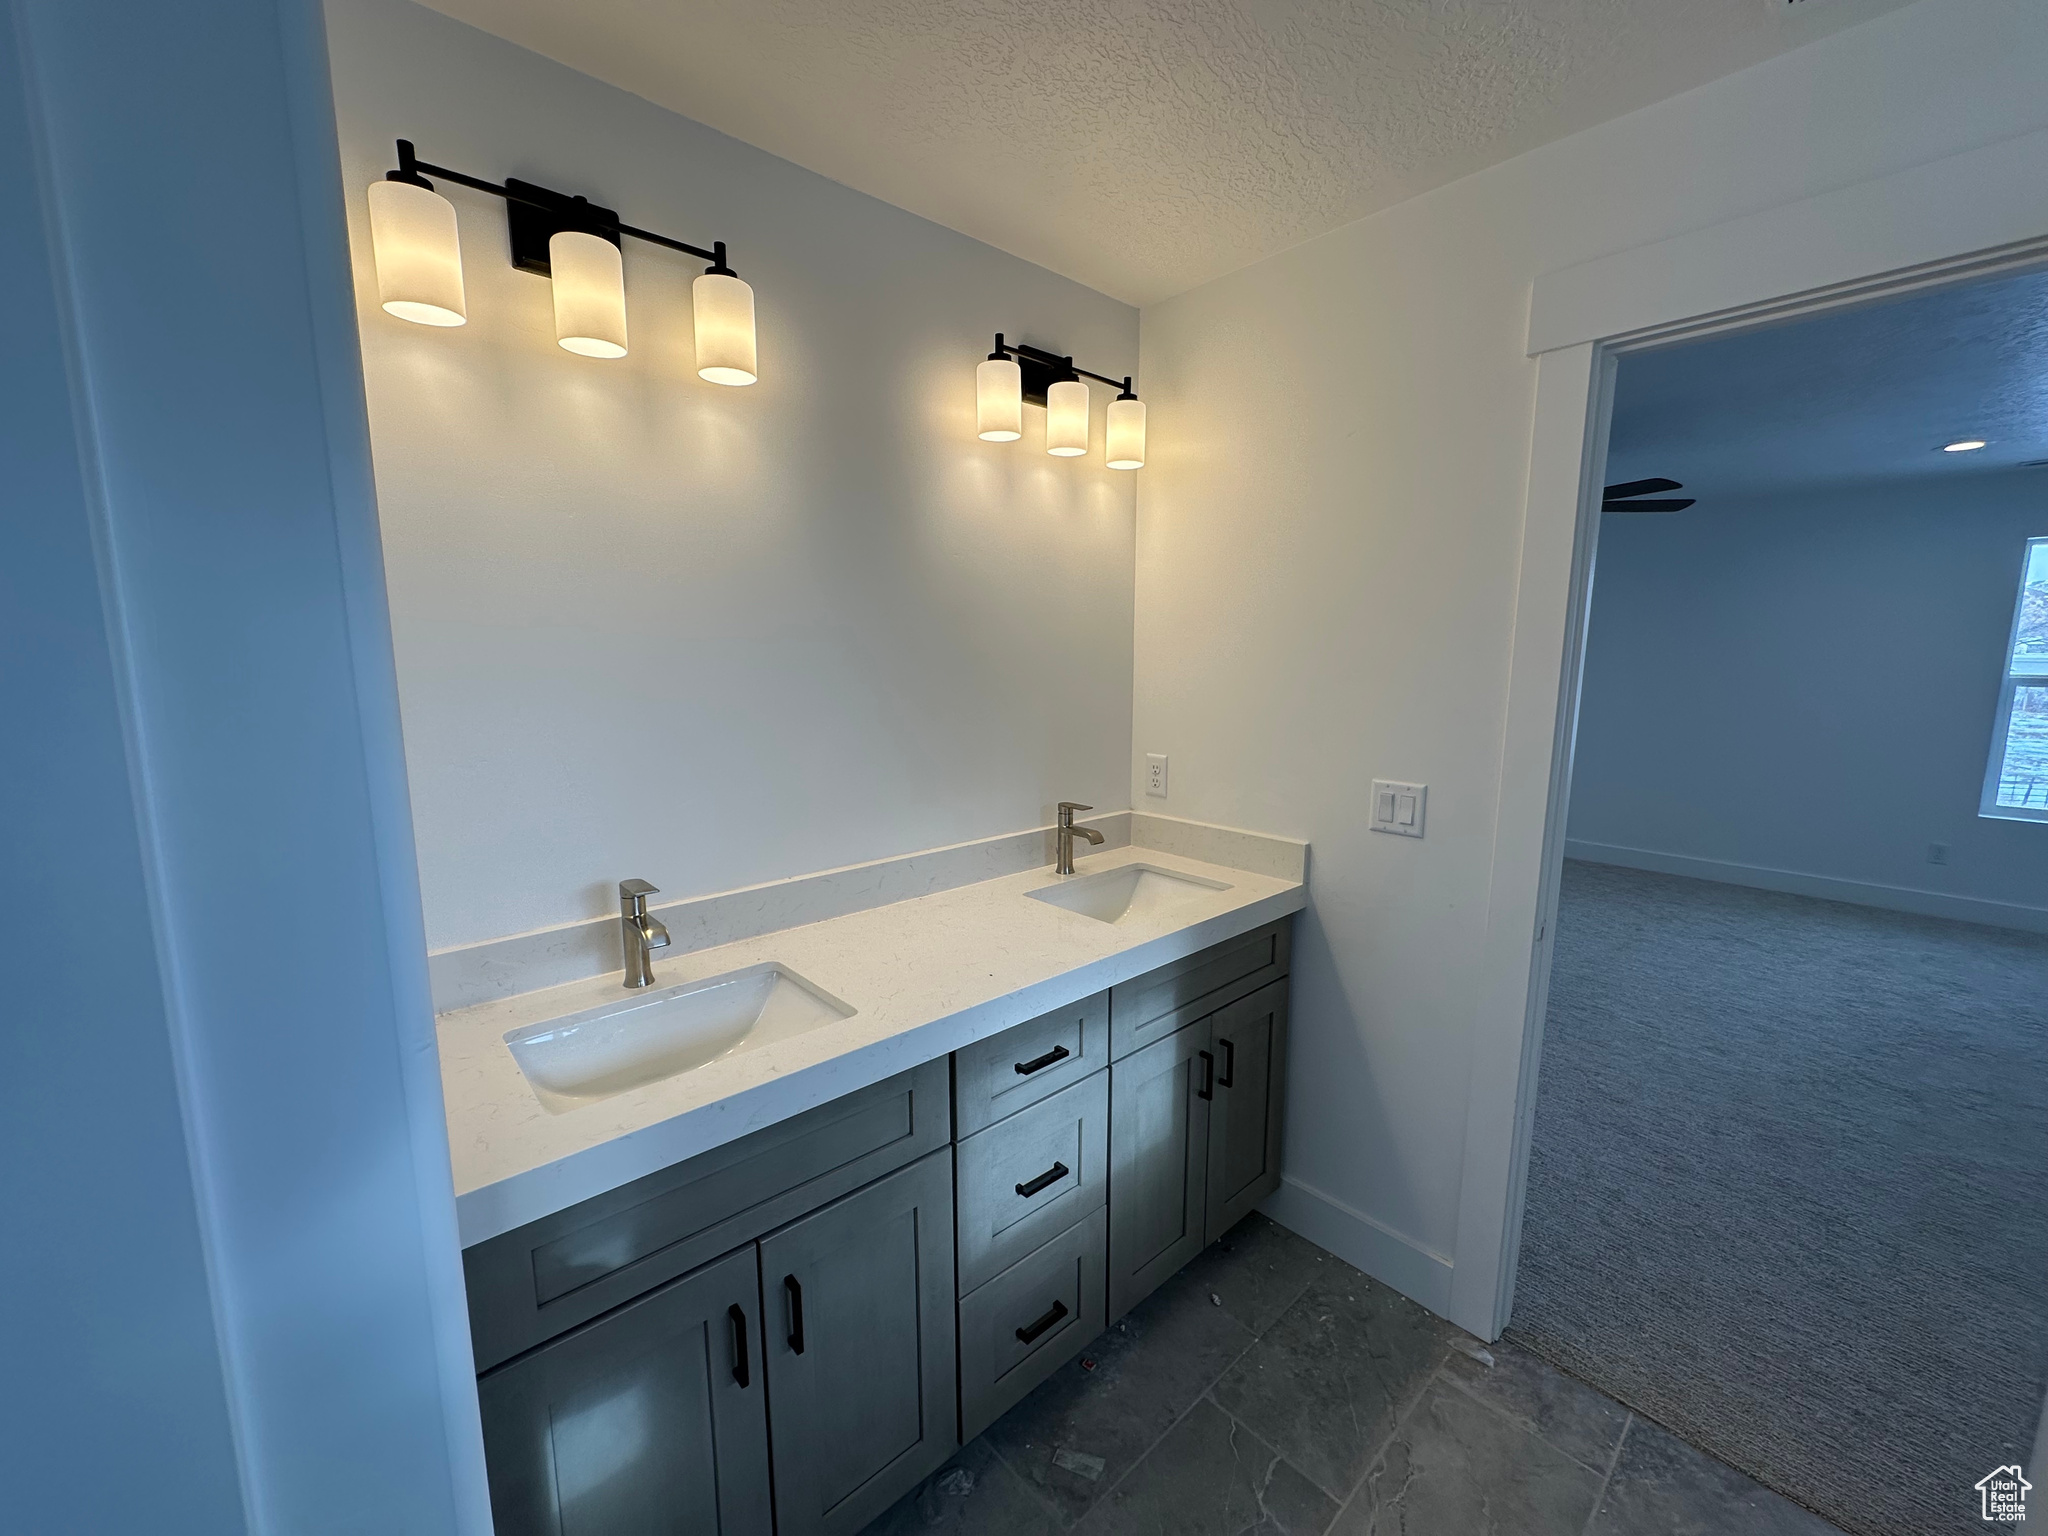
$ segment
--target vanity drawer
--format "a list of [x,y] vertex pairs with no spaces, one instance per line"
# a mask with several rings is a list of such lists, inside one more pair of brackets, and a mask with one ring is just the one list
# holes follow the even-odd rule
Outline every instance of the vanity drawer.
[[1105,1203],[1107,1184],[1109,1080],[1107,1070],[1098,1072],[956,1145],[958,1283],[961,1294],[974,1290],[1045,1241]]
[[480,1372],[947,1144],[951,1137],[949,1073],[943,1057],[467,1249],[464,1261],[474,1352]]
[[955,1115],[956,1135],[965,1137],[1090,1075],[1108,1063],[1109,993],[1100,993],[1066,1008],[1054,1010],[954,1054]]
[[1107,1211],[1101,1207],[974,1291],[959,1302],[960,1409],[962,1443],[971,1440],[1101,1333],[1106,1326]]
[[[1110,989],[1111,1059],[1119,1060],[1157,1039],[1169,1036],[1190,1017],[1221,1007],[1288,974],[1290,954],[1290,919],[1283,920],[1187,957]],[[1183,1011],[1200,1004],[1193,1014]]]

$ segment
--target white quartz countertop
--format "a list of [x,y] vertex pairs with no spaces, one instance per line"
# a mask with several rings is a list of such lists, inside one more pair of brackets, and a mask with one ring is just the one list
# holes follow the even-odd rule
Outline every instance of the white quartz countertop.
[[1124,847],[1076,860],[1077,878],[1136,862],[1226,883],[1227,889],[1202,890],[1154,915],[1108,924],[1024,895],[1059,882],[1048,866],[687,954],[655,965],[656,987],[704,979],[775,961],[856,1009],[852,1016],[783,1041],[730,1055],[672,1077],[558,1113],[541,1104],[504,1042],[508,1031],[631,996],[617,972],[443,1013],[436,1023],[462,1245],[467,1247],[1302,909],[1305,885],[1146,848]]

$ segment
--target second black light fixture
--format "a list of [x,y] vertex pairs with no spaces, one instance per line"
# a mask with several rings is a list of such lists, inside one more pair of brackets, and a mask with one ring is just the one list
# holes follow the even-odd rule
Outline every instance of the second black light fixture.
[[1105,441],[1107,464],[1110,469],[1135,470],[1144,464],[1147,407],[1134,394],[1130,375],[1119,379],[1075,367],[1073,358],[1026,345],[1012,345],[998,332],[993,351],[977,370],[977,435],[989,442],[1011,442],[1022,437],[1022,407],[1026,400],[1046,407],[1046,452],[1057,457],[1079,457],[1088,452],[1090,420],[1089,378],[1122,390],[1108,408]]

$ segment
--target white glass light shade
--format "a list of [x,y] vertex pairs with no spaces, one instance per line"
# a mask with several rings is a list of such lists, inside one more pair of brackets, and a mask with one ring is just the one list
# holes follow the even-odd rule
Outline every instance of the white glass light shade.
[[598,236],[579,231],[559,231],[550,238],[549,253],[558,341],[563,348],[580,355],[599,358],[618,358],[628,354],[622,260],[618,247]]
[[381,180],[372,184],[368,195],[373,251],[381,306],[395,317],[433,326],[450,327],[465,324],[466,312],[456,213],[449,201],[430,189],[406,182]]
[[1046,438],[1046,449],[1049,454],[1062,457],[1082,456],[1088,451],[1090,400],[1088,385],[1080,380],[1065,380],[1051,384],[1048,390]]
[[977,369],[977,419],[978,435],[982,440],[994,442],[1017,441],[1022,435],[1021,367],[1017,362],[1008,358],[992,358],[982,362]]
[[1107,467],[1114,470],[1134,470],[1142,467],[1145,461],[1146,407],[1142,401],[1134,398],[1118,398],[1108,406],[1106,425],[1106,451]]
[[693,282],[693,301],[698,375],[709,382],[735,386],[754,384],[758,377],[754,302],[752,287],[732,274],[704,273]]

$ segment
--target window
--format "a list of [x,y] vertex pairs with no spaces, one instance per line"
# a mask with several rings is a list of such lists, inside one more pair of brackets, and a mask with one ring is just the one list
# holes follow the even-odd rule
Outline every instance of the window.
[[2027,546],[1981,813],[1991,817],[2048,821],[2048,538],[2035,538]]

